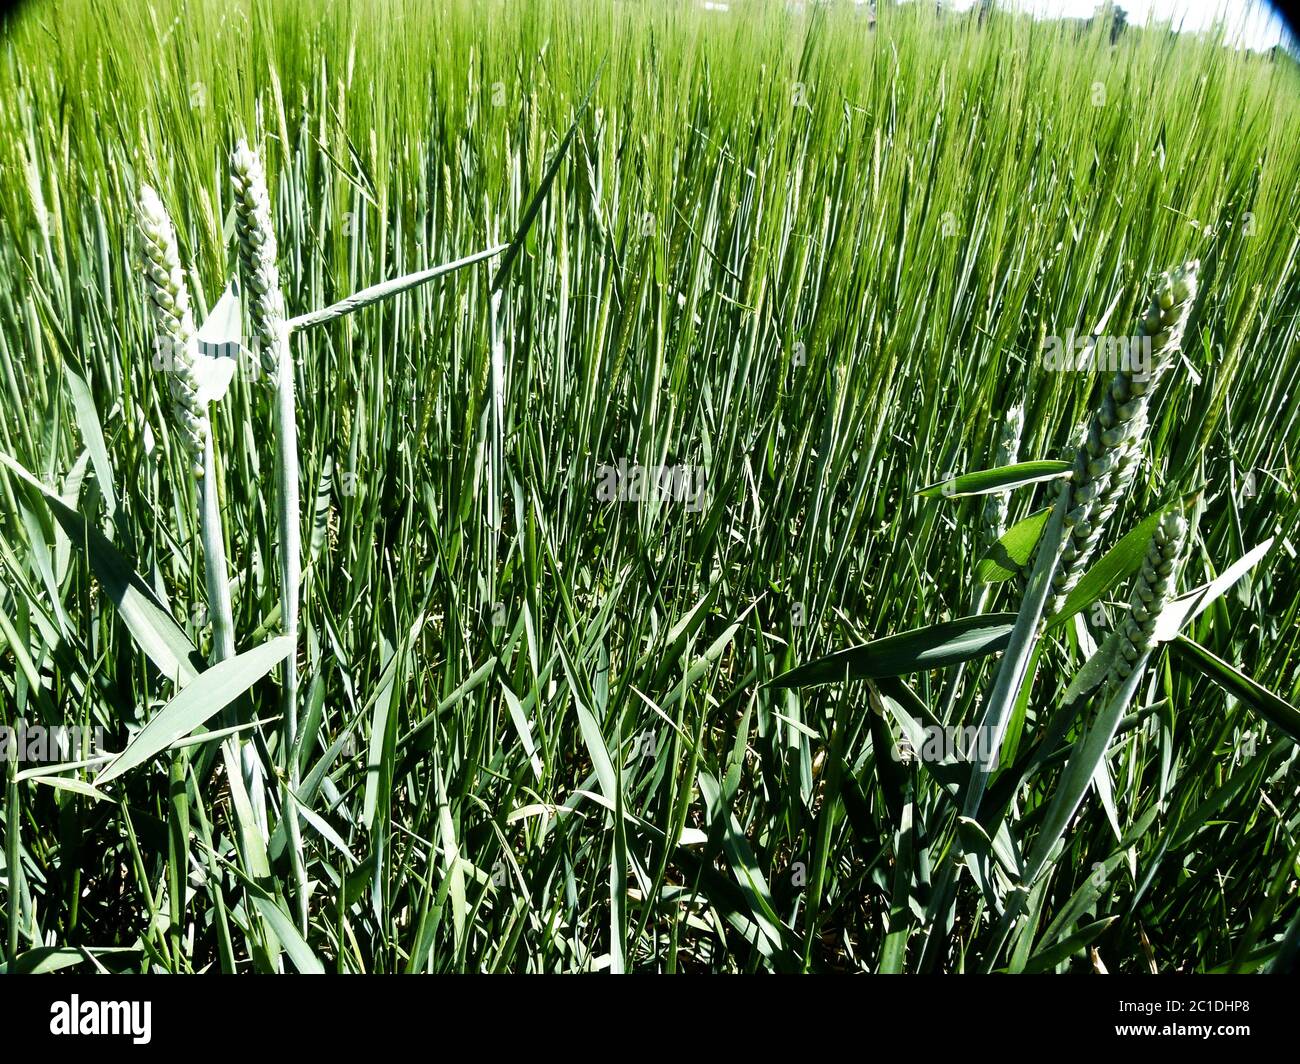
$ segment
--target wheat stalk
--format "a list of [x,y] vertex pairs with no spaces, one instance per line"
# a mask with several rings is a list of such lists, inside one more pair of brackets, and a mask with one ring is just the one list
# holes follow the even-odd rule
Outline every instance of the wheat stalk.
[[[234,654],[232,612],[219,503],[213,440],[205,403],[201,400],[193,357],[197,334],[182,268],[174,226],[156,191],[146,183],[141,189],[138,207],[138,219],[143,242],[149,298],[158,332],[155,343],[170,349],[164,364],[168,370],[173,413],[198,487],[200,528],[208,606],[212,622],[214,663]],[[179,958],[181,952],[181,929],[185,923],[186,899],[179,863],[172,866],[167,879],[171,946]],[[172,805],[169,820],[176,848],[183,853],[188,849],[188,807]],[[168,768],[170,785],[183,789],[190,759],[183,751],[172,755]]]
[[293,640],[295,649],[285,662],[282,698],[284,770],[281,814],[287,826],[297,898],[300,931],[306,932],[308,912],[305,864],[296,794],[299,785],[297,644],[299,629],[299,599],[301,575],[300,498],[294,368],[288,345],[289,334],[276,261],[277,250],[264,171],[258,155],[241,138],[232,154],[231,175],[235,193],[236,224],[245,289],[251,294],[250,315],[264,370],[275,373],[275,432],[278,456],[277,497],[282,620],[286,636]]
[[1139,337],[1150,341],[1151,363],[1146,374],[1136,374],[1131,366],[1119,366],[1076,457],[1070,478],[1062,482],[1052,516],[1043,534],[1015,626],[980,721],[989,755],[974,765],[962,814],[976,818],[990,775],[997,764],[1013,701],[1027,675],[1032,651],[1046,618],[1060,611],[1070,591],[1078,583],[1108,519],[1127,489],[1141,456],[1141,442],[1146,433],[1148,404],[1154,387],[1178,352],[1195,291],[1198,263],[1193,260],[1160,276],[1151,305],[1139,324]]
[[196,334],[189,294],[180,263],[174,225],[154,188],[142,185],[138,215],[144,242],[149,298],[159,333],[158,341],[170,347],[172,356],[168,360],[174,413],[195,475],[199,480],[199,522],[204,555],[208,605],[213,628],[213,661],[219,661],[234,655],[233,624],[224,541],[217,490],[214,447],[206,406],[201,399],[192,355]]

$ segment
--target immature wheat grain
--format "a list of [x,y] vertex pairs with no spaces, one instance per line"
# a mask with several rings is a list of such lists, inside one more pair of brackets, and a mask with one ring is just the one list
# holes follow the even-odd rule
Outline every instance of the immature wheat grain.
[[277,368],[282,347],[285,311],[277,264],[278,249],[271,218],[271,207],[264,172],[258,155],[241,138],[232,156],[231,178],[235,194],[236,222],[240,262],[246,289],[251,294],[250,317],[263,369],[272,374]]
[[165,347],[164,366],[170,372],[169,383],[173,410],[194,476],[200,479],[204,474],[204,449],[209,431],[208,413],[199,399],[191,346],[196,335],[188,290],[180,263],[177,238],[170,217],[155,190],[146,184],[141,187],[137,216],[143,241],[149,298],[158,332],[156,343],[160,353]]
[[1106,523],[1130,485],[1142,454],[1142,441],[1146,435],[1148,403],[1154,388],[1177,354],[1195,293],[1198,262],[1193,260],[1160,276],[1149,309],[1139,323],[1139,337],[1150,340],[1151,358],[1147,374],[1136,374],[1132,366],[1119,366],[1075,459],[1065,524],[1068,530],[1044,615],[1057,613],[1085,570]]
[[1154,632],[1162,609],[1173,593],[1175,573],[1187,533],[1187,523],[1181,514],[1172,512],[1165,515],[1157,525],[1148,547],[1147,554],[1134,586],[1123,622],[1115,633],[1118,643],[1108,679],[1111,685],[1117,684],[1127,677],[1141,657],[1152,649]]

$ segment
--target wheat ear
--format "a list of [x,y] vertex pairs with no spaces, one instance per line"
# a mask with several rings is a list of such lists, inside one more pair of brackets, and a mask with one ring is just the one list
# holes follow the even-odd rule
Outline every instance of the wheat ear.
[[188,289],[181,266],[174,226],[156,191],[146,184],[141,187],[137,216],[143,242],[146,280],[157,333],[156,348],[160,354],[167,348],[162,364],[168,371],[173,414],[194,476],[200,479],[204,474],[204,450],[210,429],[207,413],[199,398],[192,349],[196,334]]
[[1188,529],[1187,522],[1181,514],[1172,512],[1163,516],[1152,535],[1142,567],[1135,582],[1123,620],[1116,630],[1117,644],[1108,680],[1111,685],[1116,685],[1128,677],[1137,662],[1153,648],[1155,628],[1163,608],[1173,595],[1177,565],[1183,551]]
[[249,296],[249,315],[262,367],[268,374],[274,374],[278,367],[284,341],[285,310],[277,262],[278,248],[272,224],[271,207],[264,171],[258,155],[241,138],[232,154],[231,177],[235,195],[236,225],[240,263],[245,289]]
[[1131,366],[1120,366],[1110,383],[1074,461],[1065,523],[1067,530],[1044,616],[1056,614],[1086,569],[1106,523],[1127,491],[1142,457],[1142,444],[1146,434],[1149,402],[1157,383],[1177,356],[1194,299],[1199,262],[1194,260],[1160,276],[1148,310],[1139,323],[1139,339],[1150,342],[1151,360],[1147,374],[1137,374]]

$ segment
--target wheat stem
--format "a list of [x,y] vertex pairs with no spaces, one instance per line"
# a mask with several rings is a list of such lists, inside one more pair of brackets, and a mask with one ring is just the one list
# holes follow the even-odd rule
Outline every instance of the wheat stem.
[[295,648],[285,663],[282,690],[282,785],[281,814],[285,822],[290,847],[300,931],[307,933],[308,905],[305,865],[296,795],[299,781],[298,756],[298,690],[297,653],[301,567],[300,496],[294,370],[277,262],[277,247],[264,171],[258,154],[240,139],[232,156],[231,175],[235,193],[236,228],[245,289],[250,295],[249,313],[263,368],[275,374],[274,425],[277,453],[277,517],[280,531],[278,555],[281,590],[281,621]]

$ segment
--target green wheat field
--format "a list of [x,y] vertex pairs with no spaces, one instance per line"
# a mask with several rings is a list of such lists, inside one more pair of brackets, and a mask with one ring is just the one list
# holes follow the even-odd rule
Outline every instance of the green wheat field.
[[1300,484],[1300,69],[1288,55],[1234,51],[1213,35],[889,4],[613,0],[265,2],[32,0],[0,23],[0,917],[5,972],[1260,972],[1292,970],[1300,947]]

